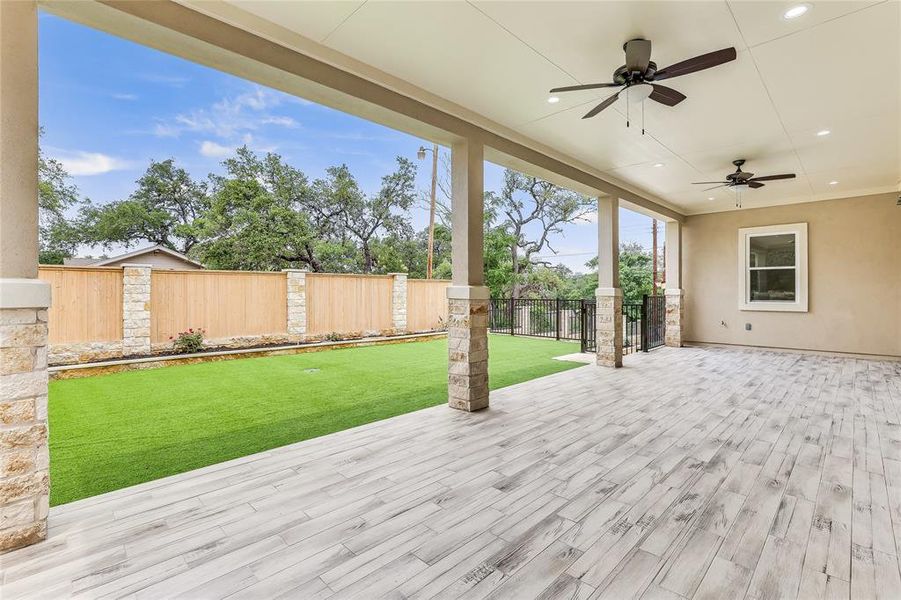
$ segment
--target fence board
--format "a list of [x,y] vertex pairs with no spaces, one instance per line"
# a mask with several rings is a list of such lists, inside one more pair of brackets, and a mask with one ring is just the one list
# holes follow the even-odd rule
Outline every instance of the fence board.
[[89,342],[117,341],[122,339],[122,286],[123,272],[121,268],[40,266],[38,277],[52,286],[51,306],[48,313],[49,343],[54,344]]
[[439,329],[446,325],[448,311],[447,288],[451,282],[447,280],[419,280],[407,279],[407,326],[409,331],[426,331]]
[[393,278],[389,276],[368,276],[310,273],[306,277],[307,311],[307,333],[313,336],[322,336],[331,333],[359,333],[387,331],[393,328],[391,300],[392,296]]
[[166,342],[169,337],[189,328],[204,328],[208,339],[287,333],[286,277],[284,273],[221,271],[154,271],[151,275],[151,343]]

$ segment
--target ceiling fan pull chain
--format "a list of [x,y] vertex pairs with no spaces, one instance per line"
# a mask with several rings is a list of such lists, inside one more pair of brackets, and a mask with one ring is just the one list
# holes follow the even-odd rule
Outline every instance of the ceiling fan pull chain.
[[626,90],[626,94],[627,98],[626,97],[627,109],[627,129],[630,125],[630,105],[631,103],[629,97],[629,89],[627,86]]
[[645,135],[645,110],[644,108],[645,104],[643,100],[642,103],[641,115],[642,123],[642,135]]

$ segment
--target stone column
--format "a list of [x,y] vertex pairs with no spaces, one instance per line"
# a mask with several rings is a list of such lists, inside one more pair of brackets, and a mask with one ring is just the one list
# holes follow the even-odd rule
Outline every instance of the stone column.
[[151,277],[151,266],[144,264],[123,264],[123,356],[146,355],[151,353],[150,323]]
[[484,160],[482,143],[474,140],[463,140],[452,145],[452,284],[447,290],[449,305],[448,330],[448,377],[449,407],[473,412],[489,406],[488,376],[488,317],[489,291],[484,285],[483,260],[483,164]]
[[598,287],[596,291],[596,361],[598,365],[609,367],[622,367],[623,332],[622,293],[619,284],[619,249],[618,226],[619,202],[617,198],[601,196],[598,200]]
[[293,342],[302,342],[306,340],[307,326],[306,297],[306,271],[297,269],[285,269],[287,280],[287,331],[289,339]]
[[47,411],[47,309],[50,304],[50,285],[38,279],[38,231],[37,178],[38,160],[37,9],[35,1],[0,2],[0,167],[0,553],[46,539],[49,504],[49,465]]
[[393,278],[392,295],[392,316],[394,333],[406,333],[407,329],[407,281],[408,275],[405,273],[390,273]]
[[665,236],[666,250],[665,329],[665,345],[673,347],[681,347],[683,338],[682,334],[684,325],[684,292],[681,286],[682,264],[681,223],[677,221],[670,221],[666,223]]

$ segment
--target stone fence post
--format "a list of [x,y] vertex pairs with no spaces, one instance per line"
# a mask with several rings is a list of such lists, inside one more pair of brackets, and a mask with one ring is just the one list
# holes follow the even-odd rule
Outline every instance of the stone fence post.
[[123,264],[123,343],[122,350],[123,356],[142,355],[149,355],[151,351],[151,339],[150,335],[151,319],[150,311],[151,291],[151,265],[143,264]]
[[284,269],[287,280],[287,331],[289,339],[293,342],[304,342],[307,333],[306,290],[306,271],[298,269]]
[[393,328],[395,333],[405,333],[407,330],[407,273],[390,273],[393,278],[392,297],[392,312]]

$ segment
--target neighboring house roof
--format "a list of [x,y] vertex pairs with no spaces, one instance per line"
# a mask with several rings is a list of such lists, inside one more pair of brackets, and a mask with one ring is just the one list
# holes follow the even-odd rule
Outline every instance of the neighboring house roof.
[[140,262],[140,258],[145,255],[150,254],[163,253],[202,269],[204,265],[197,261],[191,259],[180,253],[160,245],[156,245],[144,248],[127,253],[111,257],[98,259],[86,258],[71,258],[64,261],[65,265],[82,266],[103,266],[122,262],[124,260],[129,260],[133,262]]

